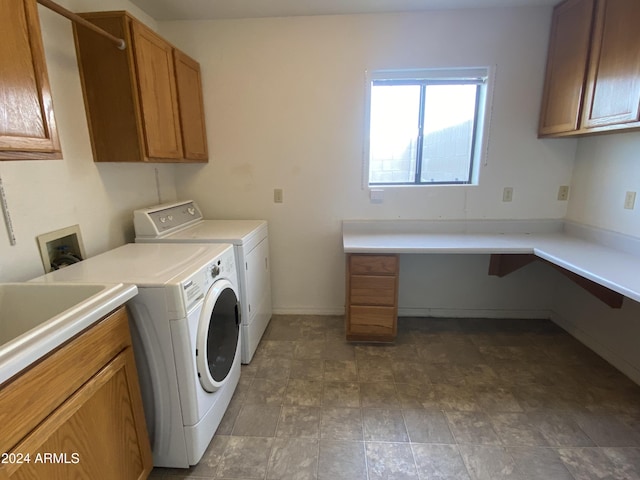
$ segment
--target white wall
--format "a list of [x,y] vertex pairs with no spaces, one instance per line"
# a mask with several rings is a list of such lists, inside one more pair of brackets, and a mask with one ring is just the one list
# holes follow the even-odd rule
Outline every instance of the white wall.
[[638,349],[638,339],[640,335],[640,303],[625,298],[621,309],[612,309],[567,279],[560,279],[554,293],[552,319],[561,326],[640,385],[640,349]]
[[544,264],[537,262],[501,278],[488,275],[489,255],[479,255],[434,254],[432,255],[400,255],[399,316],[428,317],[492,318],[550,318],[554,292],[558,279],[554,271]]
[[[196,199],[209,218],[265,218],[270,222],[274,307],[278,311],[315,312],[341,312],[344,304],[344,257],[341,246],[341,219],[369,219],[562,218],[567,204],[556,200],[558,186],[570,182],[576,141],[537,140],[536,134],[551,8],[515,8],[509,9],[438,11],[426,13],[309,17],[158,23],[161,34],[195,57],[202,65],[211,161],[205,166],[182,166],[176,169],[176,187],[179,197]],[[363,145],[365,73],[366,69],[471,66],[495,66],[496,78],[487,164],[482,166],[479,186],[453,187],[388,188],[382,205],[369,204],[368,191],[361,189],[361,154]],[[500,283],[487,289],[495,308],[511,308]],[[537,300],[542,279],[535,280],[525,305],[546,308],[546,300]],[[457,299],[442,308],[469,308],[478,303],[479,294]],[[503,186],[515,187],[513,203],[501,203]],[[428,299],[409,295],[406,301],[414,308],[428,305]],[[273,204],[273,188],[284,188],[284,204]],[[404,276],[405,280],[420,287],[422,278]],[[450,286],[439,286],[432,294],[439,298]],[[475,261],[469,259],[469,268],[478,272]]]
[[[640,196],[634,210],[623,209],[626,190],[640,192],[640,132],[628,132],[581,138],[578,143],[567,216],[570,220],[640,238]],[[637,347],[637,340],[640,334],[640,304],[625,297],[622,309],[611,309],[578,288],[565,281],[560,284],[553,302],[554,319],[564,327],[640,384],[640,352]]]
[[640,193],[640,132],[630,132],[628,133],[618,133],[582,138],[578,143],[567,218],[574,221],[634,236],[640,238],[640,195],[634,210],[627,210],[623,208],[626,190]]
[[[0,163],[0,169],[17,243],[14,247],[10,245],[4,224],[0,221],[0,281],[22,281],[44,273],[36,240],[37,235],[79,223],[87,255],[93,255],[133,240],[132,209],[158,202],[158,191],[156,187],[156,168],[157,168],[162,200],[175,200],[174,167],[165,165],[94,164],[91,151],[70,21],[43,7],[39,7],[46,58],[55,112],[64,160],[46,161],[4,161]],[[127,9],[155,27],[155,23],[126,0],[76,0],[59,3],[74,11]]]

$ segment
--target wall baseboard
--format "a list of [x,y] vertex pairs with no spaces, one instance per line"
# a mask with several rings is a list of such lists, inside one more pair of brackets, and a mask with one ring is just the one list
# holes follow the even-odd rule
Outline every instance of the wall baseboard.
[[291,307],[277,308],[273,307],[273,314],[282,315],[328,315],[333,316],[340,315],[344,315],[345,311],[344,308],[332,308],[310,307]]
[[551,311],[547,310],[513,310],[509,309],[505,310],[495,309],[461,309],[439,308],[405,308],[399,308],[398,315],[401,317],[430,317],[453,318],[491,318],[538,319],[551,319]]
[[[398,309],[398,317],[428,317],[451,318],[503,318],[526,319],[551,319],[551,311],[543,309],[539,310],[531,309],[524,310],[478,309],[423,308],[412,308],[402,307]],[[273,309],[273,314],[284,315],[344,315],[344,308],[301,307],[278,307]]]
[[562,317],[558,314],[554,312],[551,319],[552,321],[565,330],[582,343],[600,356],[628,377],[637,384],[640,385],[640,370],[628,362],[623,358],[608,347],[600,342],[594,337],[571,322]]

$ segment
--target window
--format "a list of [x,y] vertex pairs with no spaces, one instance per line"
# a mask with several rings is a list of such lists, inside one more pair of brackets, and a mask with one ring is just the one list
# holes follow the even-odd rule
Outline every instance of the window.
[[369,186],[394,185],[470,184],[477,183],[477,171],[482,150],[488,69],[484,68],[468,69],[403,71],[378,71],[370,75],[369,130],[366,160],[368,167],[368,182]]

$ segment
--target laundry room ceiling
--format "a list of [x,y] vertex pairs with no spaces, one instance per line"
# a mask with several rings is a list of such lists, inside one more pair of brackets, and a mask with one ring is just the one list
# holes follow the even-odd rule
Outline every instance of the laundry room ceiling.
[[411,12],[440,9],[482,8],[518,6],[548,6],[556,4],[560,0],[130,0],[136,5],[157,20],[181,20],[216,19],[270,17],[372,13]]

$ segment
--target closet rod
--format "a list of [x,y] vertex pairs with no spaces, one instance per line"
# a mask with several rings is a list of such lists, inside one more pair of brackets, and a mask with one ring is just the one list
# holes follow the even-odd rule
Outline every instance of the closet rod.
[[125,50],[126,44],[124,40],[113,35],[100,28],[76,14],[68,10],[51,0],[37,0],[38,3],[67,18],[107,38],[121,50]]

